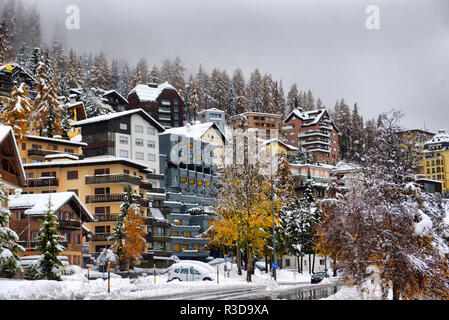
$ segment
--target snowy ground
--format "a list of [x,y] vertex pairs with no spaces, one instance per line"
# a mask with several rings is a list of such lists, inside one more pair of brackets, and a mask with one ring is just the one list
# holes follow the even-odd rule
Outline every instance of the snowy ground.
[[[310,274],[304,275],[285,270],[278,270],[277,277],[278,282],[270,279],[270,275],[256,270],[251,283],[247,283],[244,274],[239,277],[235,264],[230,272],[230,277],[226,277],[220,271],[219,283],[208,281],[185,282],[175,281],[167,282],[167,274],[157,275],[155,284],[153,275],[134,279],[122,278],[116,275],[111,276],[111,293],[107,292],[108,281],[101,279],[90,280],[89,284],[84,274],[88,271],[79,269],[74,275],[64,277],[63,281],[56,281],[40,280],[34,281],[10,279],[0,279],[0,299],[19,300],[29,300],[36,299],[40,300],[53,299],[76,300],[138,299],[153,298],[172,294],[212,291],[235,288],[247,288],[253,286],[266,286],[267,290],[277,289],[283,285],[279,283],[310,283]],[[102,277],[102,273],[91,272],[91,275]]]

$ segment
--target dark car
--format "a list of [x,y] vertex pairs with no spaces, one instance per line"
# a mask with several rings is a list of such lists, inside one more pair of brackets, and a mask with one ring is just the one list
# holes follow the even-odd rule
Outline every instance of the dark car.
[[321,282],[324,278],[328,278],[330,276],[325,272],[316,272],[312,274],[311,279],[311,283],[317,283]]

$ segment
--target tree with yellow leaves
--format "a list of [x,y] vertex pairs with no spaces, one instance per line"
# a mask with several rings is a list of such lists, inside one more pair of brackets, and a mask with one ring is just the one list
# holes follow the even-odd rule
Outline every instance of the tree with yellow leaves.
[[31,100],[28,95],[28,90],[25,83],[21,83],[18,87],[14,85],[9,97],[0,97],[0,101],[2,105],[0,115],[0,122],[8,126],[12,127],[18,142],[24,141],[29,130],[30,119],[33,108]]
[[130,186],[128,185],[125,190],[124,200],[121,204],[121,211],[115,224],[113,233],[109,239],[115,241],[111,247],[111,248],[118,257],[119,270],[123,271],[136,265],[141,259],[141,255],[145,250],[146,243],[145,238],[144,221],[135,197]]
[[[245,164],[229,166],[224,169],[222,176],[221,188],[216,203],[216,212],[212,227],[213,229],[212,240],[216,245],[222,245],[235,246],[236,250],[238,268],[240,268],[241,249],[245,250],[248,260],[246,267],[246,276],[248,283],[251,279],[254,255],[263,250],[267,238],[270,236],[269,231],[272,226],[272,209],[270,182],[269,178],[264,176],[259,163],[251,164],[245,163]],[[279,211],[280,203],[276,197],[274,200],[275,212]],[[275,220],[277,223],[277,216]]]

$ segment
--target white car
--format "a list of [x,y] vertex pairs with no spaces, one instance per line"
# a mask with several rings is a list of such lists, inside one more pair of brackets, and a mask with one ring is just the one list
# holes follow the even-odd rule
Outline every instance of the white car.
[[172,265],[169,269],[168,274],[168,281],[176,280],[183,281],[212,281],[216,280],[216,272],[213,267],[202,262],[198,261],[182,261]]

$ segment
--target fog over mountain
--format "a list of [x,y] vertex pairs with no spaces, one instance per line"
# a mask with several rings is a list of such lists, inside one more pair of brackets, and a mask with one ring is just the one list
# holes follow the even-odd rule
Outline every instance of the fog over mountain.
[[[295,81],[301,90],[311,89],[330,108],[343,97],[350,107],[356,102],[365,118],[375,117],[379,112],[395,108],[403,109],[405,116],[401,124],[408,128],[425,128],[433,131],[443,128],[449,130],[449,1],[439,0],[419,1],[375,0],[309,0],[305,1],[291,0],[134,0],[123,1],[103,0],[44,0],[34,1],[22,0],[27,4],[35,4],[40,8],[45,40],[50,41],[56,35],[80,53],[104,51],[109,59],[124,57],[134,66],[139,57],[145,56],[150,64],[159,64],[166,58],[180,57],[187,69],[187,73],[196,72],[200,63],[207,70],[217,67],[231,73],[239,66],[247,78],[254,68],[272,74],[274,78],[283,80],[286,92]],[[65,26],[67,5],[77,5],[80,10],[80,30],[67,30]],[[379,7],[380,29],[369,30],[364,23],[369,15],[365,10],[370,4]]]

